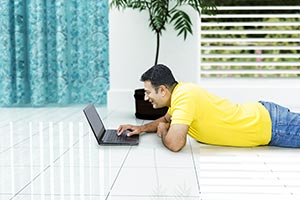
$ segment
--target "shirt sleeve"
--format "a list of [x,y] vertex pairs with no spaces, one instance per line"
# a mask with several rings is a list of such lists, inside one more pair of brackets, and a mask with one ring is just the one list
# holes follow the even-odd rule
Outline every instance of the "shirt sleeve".
[[194,119],[195,111],[195,103],[193,99],[192,95],[186,92],[182,91],[183,92],[179,92],[175,95],[171,105],[171,124],[183,124],[188,125],[190,126]]

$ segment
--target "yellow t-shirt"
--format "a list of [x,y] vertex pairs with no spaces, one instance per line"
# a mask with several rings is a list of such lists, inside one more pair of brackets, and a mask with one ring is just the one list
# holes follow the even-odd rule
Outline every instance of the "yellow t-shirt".
[[258,102],[254,103],[234,104],[228,100],[214,95],[208,92],[199,86],[191,83],[184,83],[180,82],[173,90],[171,98],[171,105],[168,112],[171,116],[171,124],[184,124],[189,125],[188,134],[195,139],[203,143],[230,146],[239,146],[243,147],[252,146],[264,145],[268,144],[271,138],[271,120],[268,112],[266,108]]

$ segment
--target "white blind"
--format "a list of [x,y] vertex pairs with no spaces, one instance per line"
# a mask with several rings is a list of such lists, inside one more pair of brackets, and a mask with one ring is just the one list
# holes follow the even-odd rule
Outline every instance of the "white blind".
[[206,15],[201,15],[201,77],[300,77],[300,6],[223,6],[217,8],[218,14],[212,16]]

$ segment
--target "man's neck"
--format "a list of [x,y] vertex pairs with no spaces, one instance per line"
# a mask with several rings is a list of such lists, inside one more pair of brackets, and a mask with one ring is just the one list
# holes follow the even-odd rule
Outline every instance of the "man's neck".
[[173,91],[178,84],[178,82],[174,83],[170,89],[171,95],[173,92]]

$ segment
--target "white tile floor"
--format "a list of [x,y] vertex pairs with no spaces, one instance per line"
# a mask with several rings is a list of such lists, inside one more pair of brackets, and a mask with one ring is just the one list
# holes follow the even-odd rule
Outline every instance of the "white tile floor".
[[[141,136],[139,145],[131,147],[117,146],[98,146],[90,130],[82,112],[83,106],[74,106],[61,108],[0,108],[0,199],[27,200],[55,200],[59,199],[90,200],[102,199],[117,200],[142,200],[146,199],[161,200],[179,199],[226,200],[264,200],[268,199],[277,200],[300,199],[300,149],[277,148],[273,147],[239,148],[211,146],[201,144],[189,138],[186,146],[180,153],[169,152],[161,143],[160,138],[153,134],[146,134]],[[97,108],[103,117],[107,128],[117,128],[120,123],[142,124],[146,121],[134,119],[133,111],[125,110],[108,110],[104,108]]]

